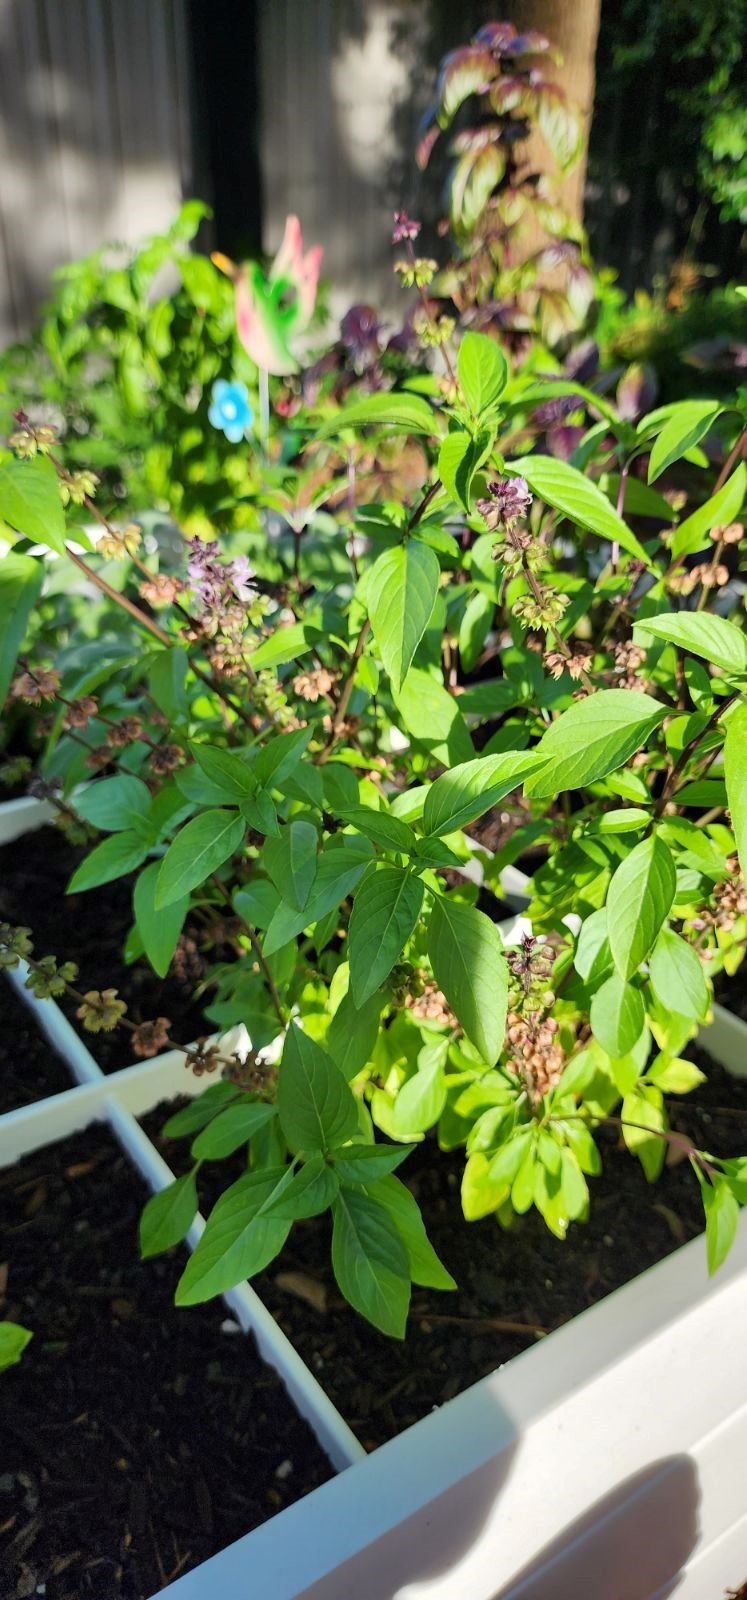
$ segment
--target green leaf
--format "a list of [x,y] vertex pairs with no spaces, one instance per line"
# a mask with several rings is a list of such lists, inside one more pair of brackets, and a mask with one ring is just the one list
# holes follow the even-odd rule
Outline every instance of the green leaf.
[[642,639],[646,634],[664,640],[703,658],[720,667],[727,673],[747,674],[747,637],[737,626],[718,615],[683,611],[661,614],[634,625],[634,639]]
[[635,1124],[639,1126],[623,1126],[623,1136],[626,1146],[640,1161],[648,1182],[654,1182],[660,1176],[666,1155],[666,1142],[658,1135],[666,1126],[660,1090],[654,1088],[645,1088],[639,1093],[625,1094],[620,1112],[624,1123]]
[[580,929],[573,960],[574,966],[582,980],[587,983],[597,983],[613,971],[613,961],[608,934],[608,914],[605,906],[586,917]]
[[27,625],[41,593],[45,570],[40,562],[30,557],[9,553],[0,558],[0,709],[3,705],[15,668],[18,652],[24,639]]
[[470,597],[460,622],[458,639],[461,664],[465,672],[471,672],[476,665],[486,642],[493,619],[495,607],[493,599],[479,589]]
[[415,927],[422,907],[424,892],[423,881],[392,865],[383,865],[364,879],[355,896],[349,927],[350,983],[355,1004],[359,1009],[387,978]]
[[443,1111],[446,1100],[446,1089],[443,1057],[436,1057],[417,1070],[414,1075],[405,1082],[397,1094],[394,1104],[391,1132],[406,1139],[409,1135],[423,1133],[437,1122]]
[[139,779],[129,774],[121,773],[116,776],[93,782],[75,798],[75,808],[80,817],[102,831],[114,832],[131,828],[138,822],[146,819],[151,807],[151,795],[145,784]]
[[523,476],[533,491],[548,505],[560,511],[583,529],[593,532],[609,542],[616,542],[629,554],[650,566],[649,558],[639,541],[610,504],[606,496],[597,485],[568,463],[546,456],[532,455],[508,464],[506,469]]
[[469,760],[474,754],[474,748],[456,698],[448,692],[441,681],[425,671],[412,667],[400,690],[394,694],[395,704],[408,733],[437,759],[449,764]]
[[330,1152],[340,1182],[344,1184],[368,1184],[391,1173],[402,1163],[415,1147],[414,1145],[361,1144],[351,1144]]
[[383,1333],[398,1338],[404,1337],[410,1298],[410,1282],[407,1253],[395,1225],[387,1210],[366,1194],[346,1189],[339,1194],[333,1205],[332,1265],[337,1283],[343,1295],[353,1307]]
[[315,1154],[301,1166],[300,1170],[295,1173],[291,1181],[268,1207],[268,1215],[292,1221],[306,1219],[319,1215],[329,1208],[339,1192],[338,1177],[321,1154]]
[[194,1171],[190,1171],[177,1179],[166,1188],[152,1195],[141,1214],[139,1231],[141,1256],[146,1259],[179,1244],[186,1236],[197,1212],[198,1202]]
[[701,1083],[706,1081],[706,1075],[688,1060],[663,1053],[652,1066],[647,1069],[647,1079],[664,1093],[673,1093],[682,1094],[689,1093]]
[[375,425],[384,430],[404,428],[409,433],[432,435],[438,431],[435,412],[425,400],[415,394],[387,392],[375,393],[341,408],[336,414],[323,424],[317,435],[319,441],[335,436],[347,428],[357,428],[367,425]]
[[457,365],[457,374],[464,398],[473,415],[479,417],[494,407],[505,389],[508,378],[508,365],[502,350],[496,341],[487,335],[469,331],[464,334],[459,349]]
[[714,1175],[710,1185],[699,1172],[706,1224],[707,1261],[709,1274],[713,1275],[726,1259],[736,1236],[739,1217],[739,1203],[730,1190],[727,1180],[718,1174]]
[[19,1362],[24,1351],[33,1337],[33,1333],[21,1325],[10,1321],[5,1320],[0,1322],[0,1374]]
[[484,913],[444,896],[434,897],[428,931],[428,952],[436,981],[461,1024],[466,1035],[490,1066],[496,1061],[503,1045],[507,1005],[508,973],[500,932]]
[[371,1057],[379,1031],[379,1020],[383,1003],[383,996],[375,991],[360,1009],[355,1006],[352,993],[348,990],[333,1016],[326,1039],[327,1049],[349,1083],[365,1067]]
[[366,1193],[388,1211],[405,1246],[409,1262],[409,1271],[413,1282],[421,1286],[447,1290],[456,1288],[455,1281],[443,1265],[428,1239],[419,1206],[409,1189],[393,1174],[366,1184]]
[[534,751],[507,751],[493,756],[483,757],[460,764],[437,779],[427,793],[423,815],[424,827],[428,835],[444,835],[467,826],[494,806],[507,794],[520,785],[527,776],[545,764],[546,758]]
[[682,457],[707,434],[721,409],[718,401],[686,401],[673,406],[671,412],[656,439],[651,451],[648,470],[648,483],[652,483],[671,465]]
[[277,1102],[282,1130],[292,1152],[325,1150],[343,1143],[354,1135],[358,1128],[357,1103],[338,1066],[318,1044],[293,1023],[287,1033],[279,1073]]
[[731,523],[738,517],[747,494],[747,467],[741,461],[736,470],[719,490],[682,522],[675,531],[671,548],[673,558],[678,559],[701,550],[707,541],[707,536],[713,528]]
[[300,912],[306,905],[316,876],[318,839],[317,831],[312,823],[296,818],[284,827],[277,838],[268,840],[262,850],[262,860],[270,877],[284,900]]
[[649,736],[668,713],[668,709],[643,692],[610,689],[600,691],[574,703],[553,722],[542,738],[535,751],[549,760],[542,771],[525,782],[525,793],[540,798],[552,798],[561,790],[582,788],[621,767],[647,740]]
[[586,831],[593,835],[616,834],[639,831],[651,822],[651,814],[641,808],[627,806],[607,812],[595,819],[588,827]]
[[693,947],[670,929],[662,929],[650,957],[649,970],[651,984],[656,998],[667,1009],[696,1021],[702,1021],[708,1009],[709,991],[702,963]]
[[297,659],[312,650],[315,638],[319,636],[318,630],[308,629],[305,623],[296,623],[285,627],[280,627],[271,635],[263,641],[249,657],[253,669],[257,672],[273,668]]
[[180,1306],[200,1303],[223,1292],[262,1270],[282,1249],[290,1230],[290,1222],[266,1214],[270,1201],[289,1180],[290,1168],[277,1167],[245,1173],[221,1195],[208,1218],[205,1230],[177,1285],[175,1303]]
[[161,865],[160,861],[153,861],[140,873],[134,885],[133,898],[134,914],[146,957],[159,977],[166,977],[189,907],[189,897],[185,896],[156,911],[155,902],[155,891]]
[[319,858],[314,888],[307,907],[298,913],[282,903],[273,915],[265,936],[263,947],[266,956],[273,954],[309,926],[323,919],[351,893],[370,864],[373,857],[373,849],[367,838],[352,836],[340,836],[325,847]]
[[651,950],[673,902],[676,885],[676,872],[671,850],[655,835],[641,841],[621,863],[612,876],[607,895],[608,930],[611,949],[617,970],[623,979],[628,979],[636,972]]
[[593,1034],[607,1054],[614,1059],[619,1059],[632,1051],[643,1029],[645,1021],[644,1002],[640,990],[625,982],[616,972],[596,992],[591,1000],[590,1017]]
[[307,726],[288,733],[276,734],[263,746],[257,751],[252,760],[252,769],[261,785],[268,788],[280,788],[285,779],[295,772],[311,738],[313,728]]
[[211,1085],[191,1100],[165,1123],[161,1133],[167,1138],[177,1138],[189,1136],[204,1126],[229,1102],[238,1098],[238,1091],[234,1085],[221,1081]]
[[191,820],[176,836],[162,860],[155,895],[155,905],[158,910],[185,896],[194,888],[204,883],[239,847],[243,839],[245,827],[244,819],[233,811],[222,809],[209,809]]
[[351,824],[381,848],[392,850],[409,855],[415,851],[417,843],[416,837],[409,825],[389,813],[362,806],[341,809],[344,821]]
[[149,847],[136,832],[128,831],[115,834],[106,839],[93,850],[79,866],[68,884],[66,894],[83,892],[115,880],[138,868],[147,856]]
[[471,493],[476,472],[490,454],[493,444],[493,429],[481,431],[474,437],[464,429],[456,429],[446,435],[441,445],[438,460],[438,473],[445,489],[454,501],[468,513],[471,508]]
[[262,1128],[272,1121],[277,1112],[273,1105],[256,1102],[242,1101],[223,1110],[199,1133],[192,1146],[192,1156],[198,1160],[221,1160],[230,1155],[244,1145]]
[[190,750],[201,770],[215,787],[221,791],[223,802],[230,797],[237,801],[241,801],[254,794],[257,788],[257,778],[244,760],[237,755],[225,750],[205,744],[190,742]]
[[733,711],[728,721],[723,756],[727,798],[738,854],[743,876],[747,877],[747,704],[741,703]]
[[375,641],[394,689],[400,689],[432,613],[439,585],[440,569],[438,557],[429,547],[414,538],[406,543],[385,551],[370,570],[366,592],[370,619]]
[[59,554],[65,555],[65,518],[60,495],[57,473],[51,462],[44,456],[38,455],[30,460],[9,459],[0,466],[0,519],[34,542],[44,544]]

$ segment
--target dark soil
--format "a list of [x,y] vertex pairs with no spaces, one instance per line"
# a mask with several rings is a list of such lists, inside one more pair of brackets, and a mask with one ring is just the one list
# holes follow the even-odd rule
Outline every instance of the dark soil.
[[106,1129],[95,1127],[0,1172],[0,1208],[3,1214],[0,1313],[35,1332],[21,1362],[0,1379],[0,1600],[43,1594],[47,1600],[145,1600],[178,1574],[191,1568],[331,1476],[330,1464],[292,1405],[278,1376],[259,1359],[253,1340],[238,1333],[221,1303],[181,1311],[171,1304],[182,1252],[139,1263],[135,1230],[145,1191]]
[[[172,968],[165,981],[159,978],[144,959],[125,967],[121,951],[132,922],[132,876],[84,893],[65,895],[66,885],[87,850],[72,846],[57,829],[46,827],[0,850],[0,919],[32,928],[35,957],[48,954],[77,963],[80,972],[76,985],[82,991],[115,987],[128,1006],[127,1017],[135,1023],[165,1015],[172,1024],[172,1037],[185,1043],[213,1030],[192,998],[197,976],[188,968],[181,978]],[[129,1033],[121,1028],[110,1033],[88,1034],[75,1016],[76,1003],[64,997],[58,1002],[105,1073],[130,1065],[135,1058]]]
[[[460,1287],[451,1294],[415,1287],[405,1344],[385,1339],[353,1313],[341,1299],[330,1269],[330,1226],[328,1216],[296,1224],[285,1250],[253,1285],[366,1447],[372,1449],[536,1342],[537,1329],[553,1330],[635,1276],[702,1230],[703,1214],[697,1182],[687,1160],[666,1168],[659,1182],[649,1186],[637,1161],[619,1146],[615,1134],[601,1132],[605,1173],[592,1181],[589,1223],[572,1225],[565,1243],[555,1240],[535,1211],[504,1233],[493,1219],[467,1225],[461,1217],[459,1193],[464,1154],[443,1155],[430,1139],[419,1146],[400,1171],[419,1201],[431,1240]],[[747,1082],[733,1079],[699,1050],[688,1052],[710,1076],[691,1097],[669,1103],[671,1124],[714,1155],[747,1154]],[[203,1212],[242,1168],[239,1154],[234,1163],[206,1163],[199,1180]],[[163,1141],[156,1132],[174,1108],[162,1106],[147,1118],[148,1130],[177,1172],[189,1165],[189,1141]]]
[[747,965],[744,965],[734,976],[730,977],[725,974],[720,975],[715,984],[715,998],[721,1006],[743,1020],[747,1021]]
[[17,996],[6,978],[0,976],[0,1114],[73,1087],[74,1081],[69,1070],[38,1030],[26,1005]]

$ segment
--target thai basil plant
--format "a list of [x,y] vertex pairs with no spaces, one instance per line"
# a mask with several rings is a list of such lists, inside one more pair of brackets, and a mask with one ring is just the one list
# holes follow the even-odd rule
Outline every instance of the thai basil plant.
[[[671,1148],[687,1157],[703,1196],[711,1270],[726,1256],[747,1191],[747,1160],[724,1160],[669,1129],[668,1101],[702,1081],[687,1049],[710,1010],[714,975],[737,970],[747,941],[747,636],[739,578],[746,486],[744,408],[706,401],[668,405],[631,423],[603,396],[567,380],[514,375],[493,338],[469,331],[454,350],[449,330],[437,334],[447,369],[338,404],[322,395],[302,412],[303,434],[268,465],[251,441],[235,445],[289,502],[312,471],[325,521],[270,529],[252,571],[239,533],[162,548],[101,505],[93,484],[61,465],[52,432],[21,417],[0,469],[0,514],[19,538],[0,568],[3,688],[42,717],[41,781],[67,830],[92,843],[68,888],[77,893],[131,876],[134,920],[126,954],[165,974],[191,928],[228,954],[201,978],[205,1015],[217,1033],[186,1048],[186,1069],[214,1079],[166,1128],[191,1142],[193,1170],[146,1206],[141,1235],[146,1254],[182,1240],[196,1211],[201,1165],[244,1151],[247,1167],[220,1197],[178,1285],[179,1304],[201,1301],[268,1266],[297,1220],[330,1212],[333,1267],[342,1295],[385,1334],[404,1335],[412,1284],[454,1286],[430,1245],[406,1176],[408,1154],[423,1140],[464,1153],[462,1207],[469,1221],[492,1215],[508,1230],[533,1206],[559,1240],[587,1216],[601,1159],[597,1130],[612,1126],[653,1182]],[[166,1017],[133,1026],[116,989],[87,991],[70,965],[35,955],[29,929],[2,929],[3,964],[25,958],[37,993],[71,992],[87,1028],[130,1027],[135,1055],[185,1046]],[[46,575],[71,558],[86,594],[101,597],[96,634],[56,642],[29,623]],[[562,395],[578,437],[568,462],[534,450],[533,413]],[[366,499],[364,462],[382,458],[387,444],[420,466],[410,487]],[[525,917],[502,929],[505,867],[535,860]],[[500,821],[492,852],[480,844],[487,816]],[[400,216],[397,234],[414,253],[414,225]]]

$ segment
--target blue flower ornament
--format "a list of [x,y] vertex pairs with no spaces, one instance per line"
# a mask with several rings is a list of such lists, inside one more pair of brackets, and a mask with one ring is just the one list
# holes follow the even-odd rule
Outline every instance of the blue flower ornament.
[[212,401],[208,414],[210,423],[217,429],[222,430],[229,442],[236,444],[240,442],[252,426],[254,419],[254,413],[250,404],[247,387],[243,382],[231,382],[221,379],[215,382],[212,389]]

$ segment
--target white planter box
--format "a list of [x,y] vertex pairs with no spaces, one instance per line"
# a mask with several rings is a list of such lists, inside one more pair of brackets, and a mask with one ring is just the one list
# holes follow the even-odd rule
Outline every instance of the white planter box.
[[[687,1245],[368,1457],[252,1289],[244,1284],[225,1297],[245,1328],[253,1329],[264,1357],[276,1368],[341,1474],[168,1587],[173,1600],[401,1600],[662,1600],[676,1589],[681,1600],[716,1600],[747,1577],[747,1363],[743,1355],[747,1310],[747,1215],[743,1214],[738,1238],[725,1267],[709,1283],[702,1239]],[[53,1001],[35,1000],[16,983],[60,1054],[67,1058],[78,1087],[0,1118],[0,1166],[97,1120],[106,1120],[153,1189],[170,1182],[170,1171],[135,1119],[166,1097],[202,1087],[186,1075],[178,1052],[104,1076]],[[18,809],[30,802],[0,805],[0,841],[21,834]],[[734,1020],[730,1017],[712,1054],[724,1060]],[[739,1059],[724,1064],[744,1071],[744,1044],[739,1033]],[[723,1015],[717,1007],[717,1021],[703,1041],[709,1049]]]

